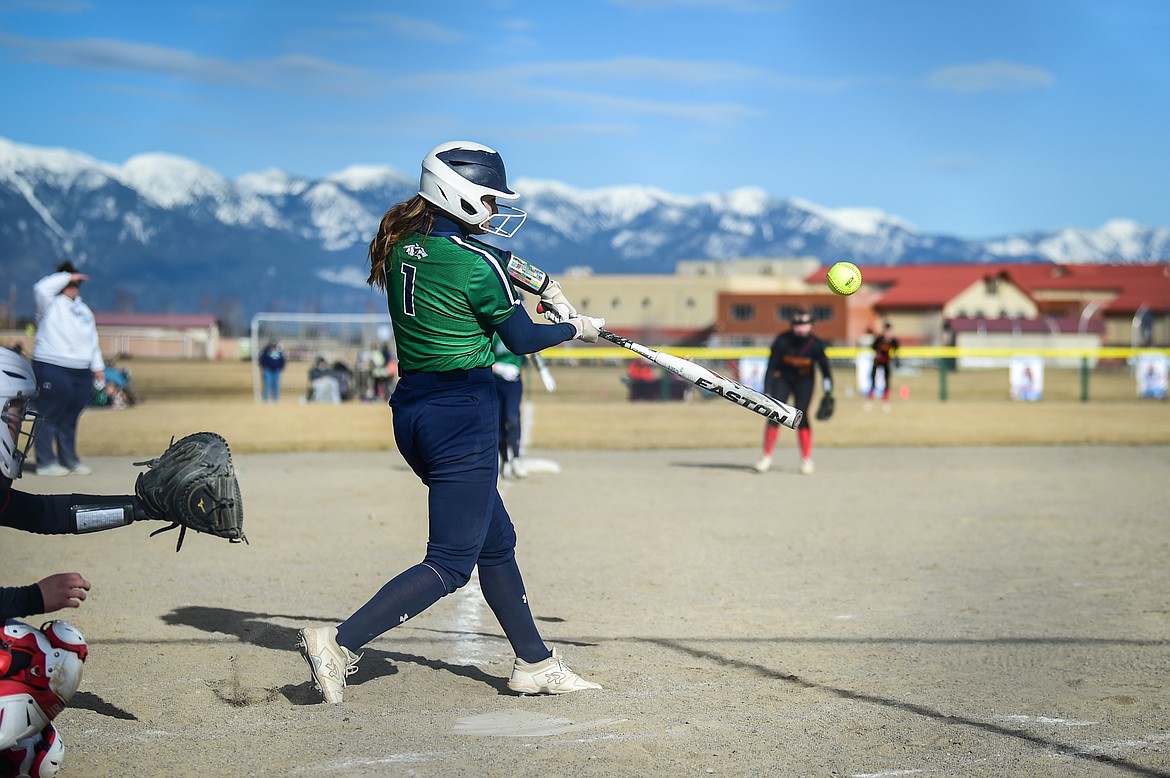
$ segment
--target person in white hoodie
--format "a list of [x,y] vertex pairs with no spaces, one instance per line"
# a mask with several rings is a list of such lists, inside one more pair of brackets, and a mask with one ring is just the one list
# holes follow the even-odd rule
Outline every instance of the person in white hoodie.
[[80,285],[89,278],[68,261],[61,264],[55,272],[39,280],[34,286],[37,325],[33,362],[39,393],[39,408],[42,415],[42,426],[35,444],[38,476],[89,475],[91,469],[80,461],[76,448],[76,436],[79,417],[90,399],[94,386],[104,384],[105,365],[101,354],[93,312],[80,298]]

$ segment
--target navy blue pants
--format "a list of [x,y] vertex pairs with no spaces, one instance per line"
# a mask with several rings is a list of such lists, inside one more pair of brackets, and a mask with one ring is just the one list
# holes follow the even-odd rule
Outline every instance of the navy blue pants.
[[373,638],[416,615],[442,597],[465,585],[478,565],[483,594],[518,656],[528,662],[540,661],[550,655],[533,621],[515,555],[516,533],[497,490],[498,466],[499,414],[494,377],[489,367],[449,374],[406,373],[397,384],[391,402],[396,445],[409,466],[428,487],[429,536],[424,560],[388,582],[373,598],[338,627],[338,643],[354,651]]
[[523,390],[523,380],[509,381],[496,375],[496,388],[499,405],[500,426],[499,431],[499,453],[502,461],[508,461],[519,456],[521,432],[521,410]]
[[443,381],[444,374],[422,373],[404,376],[396,388],[390,404],[394,412],[393,424],[396,444],[404,459],[429,489],[429,538],[424,562],[435,566],[450,593],[465,584],[476,564],[497,565],[513,559],[516,537],[512,522],[497,491],[498,466],[497,457],[499,413],[495,384],[491,369],[483,368],[466,372],[464,379]]
[[81,463],[76,450],[76,437],[79,418],[92,396],[93,375],[89,369],[73,369],[33,360],[33,366],[39,392],[37,404],[42,417],[34,447],[38,467],[58,463],[69,469]]

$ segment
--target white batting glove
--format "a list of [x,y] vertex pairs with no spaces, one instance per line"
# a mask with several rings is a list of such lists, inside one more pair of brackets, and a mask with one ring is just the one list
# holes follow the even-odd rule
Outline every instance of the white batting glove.
[[495,362],[491,367],[493,374],[497,375],[501,378],[509,382],[514,382],[519,380],[521,371],[518,366],[509,363]]
[[600,329],[604,327],[606,319],[586,316],[575,316],[567,321],[574,326],[576,330],[575,339],[590,343],[594,343],[598,340],[600,333]]
[[542,365],[538,369],[538,373],[547,392],[551,393],[555,392],[556,386],[556,382],[549,369],[546,366]]
[[553,323],[559,323],[577,316],[578,314],[576,310],[564,295],[560,285],[557,281],[550,279],[541,295],[541,312],[547,320]]

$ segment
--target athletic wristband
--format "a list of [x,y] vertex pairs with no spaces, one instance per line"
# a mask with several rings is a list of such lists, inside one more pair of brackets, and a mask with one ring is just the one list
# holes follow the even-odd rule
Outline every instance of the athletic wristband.
[[506,271],[516,285],[527,292],[538,295],[542,293],[550,282],[550,278],[543,270],[515,255],[508,252],[508,259],[506,267]]
[[131,524],[135,518],[134,502],[127,502],[120,505],[78,505],[70,506],[75,528],[75,534],[83,534],[111,529]]

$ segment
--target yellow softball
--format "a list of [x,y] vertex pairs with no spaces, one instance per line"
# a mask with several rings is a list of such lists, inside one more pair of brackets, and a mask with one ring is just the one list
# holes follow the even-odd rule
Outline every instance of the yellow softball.
[[842,261],[835,264],[828,270],[826,278],[827,284],[831,291],[839,295],[845,296],[852,295],[862,286],[862,275],[860,269],[852,263]]

